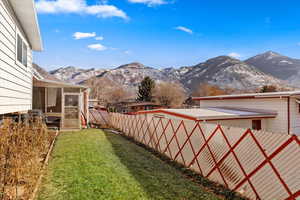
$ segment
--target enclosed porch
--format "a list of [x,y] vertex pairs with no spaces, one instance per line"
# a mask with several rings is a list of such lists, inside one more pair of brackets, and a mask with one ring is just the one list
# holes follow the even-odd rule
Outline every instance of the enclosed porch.
[[69,84],[67,83],[49,80],[41,79],[43,80],[34,79],[33,90],[33,109],[42,111],[45,117],[48,127],[52,128],[67,129],[80,129],[87,125],[89,120],[88,111],[88,90],[85,86]]

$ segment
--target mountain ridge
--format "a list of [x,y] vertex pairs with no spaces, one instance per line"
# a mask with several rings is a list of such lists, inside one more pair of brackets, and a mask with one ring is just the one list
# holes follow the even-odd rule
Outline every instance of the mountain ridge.
[[[289,67],[289,58],[273,51],[269,51],[264,53],[254,56],[244,61],[227,56],[218,56],[192,66],[186,66],[178,68],[170,67],[159,69],[147,66],[141,63],[137,62],[122,65],[118,67],[110,69],[98,69],[94,68],[86,69],[82,69],[78,67],[71,66],[50,71],[51,75],[61,80],[73,83],[78,83],[82,84],[92,77],[102,78],[106,78],[132,90],[136,90],[137,86],[144,76],[149,76],[158,82],[164,81],[177,83],[183,86],[186,90],[190,92],[194,90],[202,83],[208,83],[220,86],[222,88],[231,88],[241,90],[258,88],[265,85],[287,86],[293,77],[288,77],[287,79],[279,78],[277,73],[283,74],[277,71],[273,72],[271,71],[272,67],[266,69],[260,64],[268,62],[268,66],[272,66],[272,62],[281,62],[280,68]],[[294,78],[294,82],[300,82],[299,77]],[[297,67],[292,67],[295,77],[295,69],[298,69]],[[300,73],[300,59],[299,62],[299,71],[296,71]]]
[[[272,75],[283,80],[288,80],[286,81],[290,82],[290,78],[296,74],[300,74],[300,59],[292,58],[285,56],[273,51],[267,51],[267,52],[254,56],[244,61],[246,62],[246,63],[254,66],[264,72]],[[292,81],[291,84],[293,84]]]

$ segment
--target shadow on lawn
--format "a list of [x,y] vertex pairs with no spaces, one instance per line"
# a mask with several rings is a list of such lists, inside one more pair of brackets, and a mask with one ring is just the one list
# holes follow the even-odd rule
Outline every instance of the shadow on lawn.
[[132,175],[140,184],[151,199],[181,199],[179,200],[188,199],[218,199],[213,193],[226,199],[243,199],[233,192],[208,180],[172,161],[165,156],[159,154],[142,144],[134,142],[132,139],[128,138],[105,131],[105,135],[110,142],[113,148],[115,153],[119,158],[123,165],[125,165]]

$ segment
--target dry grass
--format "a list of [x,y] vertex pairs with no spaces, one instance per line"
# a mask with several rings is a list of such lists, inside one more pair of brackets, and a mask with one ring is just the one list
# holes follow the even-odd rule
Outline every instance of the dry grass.
[[54,138],[55,134],[52,132],[48,132],[45,124],[40,120],[35,120],[31,122],[23,123],[16,123],[9,119],[6,119],[0,129],[0,199],[4,200],[17,199],[29,199],[38,178],[41,172],[42,166],[50,145]]

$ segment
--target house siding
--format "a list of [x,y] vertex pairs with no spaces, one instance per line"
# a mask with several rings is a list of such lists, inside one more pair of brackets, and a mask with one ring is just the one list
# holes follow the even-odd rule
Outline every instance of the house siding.
[[300,135],[300,118],[299,105],[296,101],[296,99],[297,98],[294,97],[290,98],[290,130],[291,134]]
[[[26,111],[32,108],[32,52],[30,46],[22,29],[16,18],[12,9],[8,2],[5,0],[0,0],[0,114]],[[27,67],[21,65],[16,62],[16,34],[19,33],[23,38],[28,47],[27,56]]]
[[[201,108],[210,107],[220,107],[224,106],[231,107],[248,108],[257,109],[262,109],[275,111],[278,113],[276,118],[264,119],[262,122],[262,129],[266,131],[284,134],[288,134],[288,120],[287,105],[288,99],[286,98],[274,98],[262,99],[257,98],[255,99],[237,99],[215,100],[200,100],[200,106]],[[238,122],[241,120],[235,120]],[[293,104],[289,105],[292,107]],[[293,122],[291,121],[291,126]],[[292,116],[292,118],[296,118],[294,117]]]
[[[206,122],[202,122],[200,123],[214,124],[218,124],[222,126],[232,127],[247,128],[252,128],[252,119],[228,119],[224,120],[211,120]],[[158,115],[167,119],[182,120],[189,120],[184,118],[178,117],[176,116],[163,113],[159,113],[155,114],[147,114],[147,116],[151,118],[156,116],[157,115]],[[262,125],[262,130],[266,130],[267,128],[267,120],[269,119],[261,119]],[[192,119],[191,121],[193,121]]]

